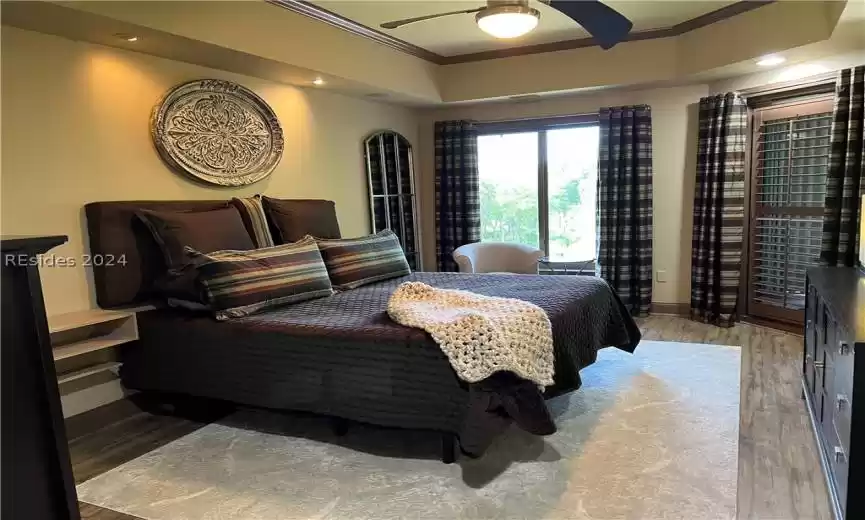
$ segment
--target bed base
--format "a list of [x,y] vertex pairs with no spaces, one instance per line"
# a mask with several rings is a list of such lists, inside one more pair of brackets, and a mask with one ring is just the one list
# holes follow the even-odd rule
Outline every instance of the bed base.
[[[441,435],[441,461],[446,464],[453,464],[456,460],[457,438],[456,434],[443,432]],[[337,417],[330,417],[332,431],[336,436],[341,437],[347,434],[350,421],[346,419]]]
[[[134,393],[130,396],[130,400],[144,411],[157,415],[165,415],[185,418],[197,422],[208,423],[218,421],[237,410],[237,405],[226,401],[171,393],[147,391]],[[446,464],[456,463],[458,442],[456,433],[440,432],[441,446],[441,461]],[[329,416],[332,431],[338,438],[347,435],[351,421],[344,418]]]
[[444,464],[453,464],[456,460],[456,446],[457,442],[456,435],[452,433],[441,433],[441,459]]

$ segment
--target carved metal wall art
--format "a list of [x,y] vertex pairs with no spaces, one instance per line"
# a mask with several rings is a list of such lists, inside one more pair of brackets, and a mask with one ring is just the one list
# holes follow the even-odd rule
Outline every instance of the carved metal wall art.
[[269,105],[246,87],[227,81],[207,79],[189,82],[173,88],[154,109],[151,122],[151,133],[158,153],[168,165],[179,172],[189,174],[202,181],[223,186],[239,186],[254,183],[266,177],[280,161],[284,148],[283,133],[277,117]]

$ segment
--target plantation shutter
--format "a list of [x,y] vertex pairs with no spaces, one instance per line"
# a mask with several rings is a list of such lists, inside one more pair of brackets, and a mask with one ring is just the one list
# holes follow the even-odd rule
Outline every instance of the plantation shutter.
[[755,175],[753,202],[755,221],[752,230],[750,297],[753,306],[769,317],[788,319],[803,311],[805,292],[805,270],[818,264],[821,246],[823,208],[825,199],[832,113],[828,111],[810,113],[801,107],[789,107],[785,109],[768,109],[755,116],[755,144],[753,156]]

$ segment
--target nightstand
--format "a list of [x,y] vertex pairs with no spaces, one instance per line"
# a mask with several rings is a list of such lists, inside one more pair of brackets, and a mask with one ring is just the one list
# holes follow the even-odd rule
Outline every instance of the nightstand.
[[125,311],[114,311],[94,309],[51,316],[48,319],[51,347],[63,403],[64,417],[73,416],[91,409],[123,398],[126,393],[117,379],[118,371],[121,365],[118,347],[139,339],[135,312]]

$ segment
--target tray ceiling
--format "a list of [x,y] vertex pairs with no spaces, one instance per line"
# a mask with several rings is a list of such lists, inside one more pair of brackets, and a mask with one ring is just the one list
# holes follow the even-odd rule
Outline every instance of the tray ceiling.
[[[585,38],[589,36],[582,28],[560,12],[540,2],[532,1],[531,5],[541,12],[540,22],[537,28],[526,36],[513,40],[497,40],[480,30],[475,23],[473,14],[455,15],[412,24],[393,30],[381,29],[380,24],[388,21],[483,6],[487,2],[475,0],[449,1],[409,0],[310,0],[311,3],[356,22],[440,55],[447,56]],[[690,20],[735,3],[735,1],[708,1],[668,0],[661,1],[637,0],[608,0],[607,4],[614,8],[634,22],[634,31],[639,32],[670,27]]]

